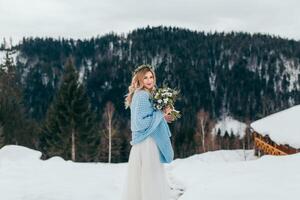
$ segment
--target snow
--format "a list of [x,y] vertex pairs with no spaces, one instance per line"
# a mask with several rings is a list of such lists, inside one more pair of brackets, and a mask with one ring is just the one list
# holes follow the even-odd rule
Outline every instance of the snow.
[[215,91],[216,87],[215,80],[216,82],[216,74],[212,73],[211,73],[209,77],[210,89],[211,91]]
[[[0,50],[0,64],[3,64],[4,63],[4,59],[5,59],[7,51],[5,50]],[[16,64],[16,60],[18,55],[19,55],[19,51],[14,51],[14,53],[11,53],[9,54],[10,56],[11,59],[12,57],[14,64]]]
[[111,40],[109,43],[109,51],[112,52],[113,52],[114,46],[113,42]]
[[216,134],[218,133],[218,129],[220,129],[221,133],[221,136],[224,136],[225,132],[227,131],[230,136],[232,130],[233,134],[237,136],[238,134],[241,138],[242,137],[246,134],[245,133],[247,125],[246,124],[235,119],[230,116],[224,116],[221,118],[222,119],[218,121],[213,129],[213,133]]
[[[299,65],[299,61],[296,59],[292,58],[288,58],[282,54],[280,54],[278,59],[276,59],[276,63],[275,68],[276,74],[280,74],[280,78],[277,80],[276,78],[276,83],[274,86],[274,90],[280,92],[284,91],[283,90],[282,85],[283,77],[285,76],[290,77],[286,80],[288,80],[288,91],[290,92],[294,90],[300,90],[300,85],[298,84],[299,80],[300,70]],[[247,68],[248,70],[255,73],[258,72],[260,76],[261,79],[262,77],[262,67],[268,67],[267,63],[259,62],[258,64],[257,60],[258,60],[256,56],[255,57],[251,57],[248,59],[248,63]],[[266,82],[267,83],[269,79],[270,78],[268,74],[265,74],[265,78]],[[280,66],[283,65],[283,70],[284,71],[280,72]],[[274,50],[271,50],[269,54],[271,55],[274,54]]]
[[42,81],[43,85],[47,85],[49,81],[49,76],[48,78],[47,73],[43,73],[42,76]]
[[[171,163],[165,165],[170,185],[173,189],[173,198],[182,193],[184,193],[177,199],[182,200],[206,199],[213,200],[237,200],[270,199],[274,200],[289,199],[296,199],[300,194],[299,190],[300,184],[300,153],[286,156],[276,156],[266,155],[260,158],[255,157],[252,150],[219,150],[195,155],[182,159],[176,159]],[[79,200],[85,199],[92,200],[121,200],[121,193],[127,170],[127,163],[112,164],[104,163],[75,163],[71,161],[66,161],[59,157],[53,157],[47,160],[40,160],[41,152],[21,146],[13,145],[8,145],[0,149],[0,177],[1,199],[10,200],[68,200],[66,199]]]
[[30,149],[22,146],[8,145],[1,148],[0,153],[0,164],[11,162],[27,162],[38,161],[38,160],[42,154],[41,153],[41,152]]
[[118,180],[123,179],[124,174],[125,164],[88,163],[75,163],[71,161],[65,161],[59,157],[54,157],[45,161],[39,159],[41,154],[40,152],[23,147],[13,145],[9,145],[3,147],[0,151],[0,177],[1,199],[10,200],[37,200],[41,199],[46,200],[65,200],[70,199],[74,200],[87,199],[91,200],[108,199],[117,199],[118,195],[115,191],[119,191],[121,186]]
[[269,135],[272,140],[278,144],[288,144],[293,147],[296,148],[300,148],[300,131],[299,127],[300,111],[300,105],[297,105],[287,109],[270,115],[266,117],[251,123],[251,127],[257,132],[263,135],[263,136],[268,135]]
[[289,81],[289,91],[291,91],[295,88],[296,90],[300,90],[300,87],[298,83],[299,82],[298,78],[300,74],[300,69],[297,62],[296,64],[294,60],[283,59],[284,64],[285,68],[285,70],[282,76],[282,78],[284,74],[290,77],[288,81]]
[[[298,199],[295,197],[299,197],[300,177],[299,169],[300,159],[300,153],[292,155],[279,157],[267,155],[255,160],[229,162],[224,160],[224,162],[216,163],[213,162],[209,163],[199,161],[195,159],[188,162],[184,160],[175,160],[173,164],[175,166],[171,173],[176,174],[176,178],[181,178],[186,188],[185,193],[178,199],[183,200],[201,199],[218,200],[233,200],[241,199],[245,200],[262,199],[270,199],[274,200],[287,199]],[[216,155],[211,156],[218,156],[219,152],[216,152]],[[225,154],[230,153],[229,152],[222,152]]]
[[157,66],[160,66],[163,61],[163,55],[154,55],[156,56],[152,56],[151,61],[151,66],[154,66],[152,67],[157,68]]
[[0,64],[3,64],[4,63],[4,59],[6,54],[6,51],[0,50]]
[[84,77],[85,73],[85,66],[81,66],[79,71],[79,75],[78,80],[81,85],[83,82]]

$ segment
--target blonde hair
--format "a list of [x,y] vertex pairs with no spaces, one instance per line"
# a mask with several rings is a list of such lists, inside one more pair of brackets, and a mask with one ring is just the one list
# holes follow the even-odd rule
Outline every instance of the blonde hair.
[[131,83],[128,88],[128,92],[125,96],[125,109],[126,109],[130,106],[134,92],[138,89],[143,89],[144,87],[143,82],[145,74],[150,71],[152,73],[154,82],[153,86],[151,90],[154,90],[156,86],[156,77],[155,73],[153,69],[150,65],[140,65],[135,71],[135,72],[132,77]]

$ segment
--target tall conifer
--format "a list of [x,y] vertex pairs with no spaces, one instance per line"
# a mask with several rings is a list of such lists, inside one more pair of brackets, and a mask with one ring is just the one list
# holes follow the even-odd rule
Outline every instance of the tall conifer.
[[99,138],[97,134],[97,126],[95,114],[91,109],[91,106],[83,85],[78,82],[78,73],[75,68],[72,60],[69,58],[66,64],[63,78],[56,98],[48,110],[46,119],[42,129],[41,142],[41,146],[47,158],[55,155],[60,156],[66,159],[71,159],[74,161],[91,161],[95,159],[98,143],[99,145]]

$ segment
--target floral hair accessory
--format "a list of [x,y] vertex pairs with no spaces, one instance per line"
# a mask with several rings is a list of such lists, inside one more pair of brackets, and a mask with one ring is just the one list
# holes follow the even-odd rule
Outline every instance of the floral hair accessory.
[[151,65],[145,64],[143,64],[139,66],[134,70],[133,75],[138,74],[136,73],[142,69],[147,68],[149,68],[150,70],[154,70],[154,69]]

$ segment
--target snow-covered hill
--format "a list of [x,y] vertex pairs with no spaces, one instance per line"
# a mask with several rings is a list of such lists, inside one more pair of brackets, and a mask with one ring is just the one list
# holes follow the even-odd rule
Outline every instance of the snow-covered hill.
[[237,120],[230,116],[224,116],[220,119],[218,120],[213,129],[213,134],[217,134],[219,129],[222,137],[223,135],[224,137],[226,130],[229,135],[231,134],[231,133],[235,135],[240,137],[240,138],[244,136],[245,134],[246,129],[247,125],[244,123]]
[[[174,189],[173,194],[174,197],[183,192],[178,200],[195,200],[199,199],[208,200],[240,200],[267,199],[278,200],[287,199],[291,200],[299,198],[300,194],[299,190],[300,186],[300,153],[292,155],[279,157],[273,156],[264,156],[260,158],[255,157],[252,150],[220,150],[196,155],[183,159],[176,159],[170,164],[165,165],[171,187]],[[59,157],[54,157],[45,161],[40,160],[41,153],[21,146],[8,145],[0,149],[0,199],[7,200],[112,200],[119,200],[127,167],[127,163],[114,164],[100,163],[75,163],[71,161],[66,161]]]

